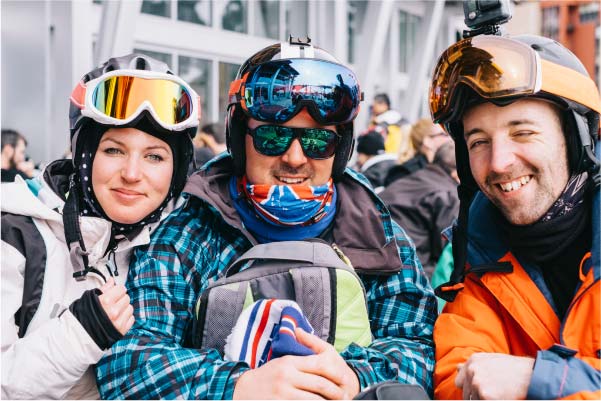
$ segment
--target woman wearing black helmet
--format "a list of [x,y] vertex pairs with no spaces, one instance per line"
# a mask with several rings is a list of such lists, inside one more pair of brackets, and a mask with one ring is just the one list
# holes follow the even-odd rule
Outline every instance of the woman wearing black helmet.
[[200,114],[198,96],[185,82],[171,73],[165,64],[143,55],[132,54],[110,60],[84,76],[71,95],[70,119],[73,160],[58,160],[50,164],[39,178],[25,182],[21,180],[2,188],[2,398],[99,398],[94,376],[90,368],[135,322],[124,285],[127,275],[131,249],[149,242],[150,232],[168,208],[168,203],[181,192],[193,151],[191,139],[195,133]]

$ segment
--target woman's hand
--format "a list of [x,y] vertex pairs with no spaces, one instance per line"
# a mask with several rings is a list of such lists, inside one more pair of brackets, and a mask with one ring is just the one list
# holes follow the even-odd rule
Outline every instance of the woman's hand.
[[99,289],[103,292],[99,297],[99,299],[101,306],[115,328],[123,335],[132,327],[134,322],[133,311],[133,307],[130,303],[130,298],[127,294],[125,286],[121,284],[116,284],[112,277]]

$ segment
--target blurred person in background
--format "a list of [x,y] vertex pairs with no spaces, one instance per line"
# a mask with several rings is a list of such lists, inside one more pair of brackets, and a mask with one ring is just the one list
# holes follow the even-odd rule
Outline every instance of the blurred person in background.
[[212,124],[207,124],[202,127],[198,135],[200,140],[204,142],[205,146],[209,148],[215,156],[223,152],[227,151],[226,140],[225,126],[221,123],[210,123]]
[[379,195],[388,207],[394,220],[405,230],[414,241],[418,255],[426,273],[430,278],[445,245],[441,232],[452,224],[458,214],[459,202],[457,195],[457,174],[455,160],[455,149],[453,141],[448,141],[439,147],[431,163],[419,170],[402,178],[395,180],[383,191]]
[[[204,165],[204,164],[215,156],[227,150],[227,147],[225,141],[225,128],[223,124],[219,123],[211,123],[203,126],[195,137],[193,141],[195,152],[195,161],[198,169]],[[190,174],[193,172],[194,166],[191,166]]]
[[369,131],[368,133],[360,136],[357,140],[357,168],[370,182],[374,188],[376,193],[380,192],[383,188],[384,180],[387,175],[390,168],[396,164],[397,157],[393,154],[385,153],[384,144],[384,140],[381,134],[375,131]]
[[436,152],[441,145],[452,140],[440,125],[434,124],[430,118],[422,118],[412,125],[410,133],[410,139],[415,153],[413,157],[401,164],[391,168],[388,175],[385,180],[385,185],[388,186],[394,181],[405,176],[413,173],[423,168],[433,161]]
[[398,154],[401,149],[407,146],[406,138],[402,135],[407,131],[400,129],[408,123],[398,111],[392,110],[389,96],[385,93],[375,94],[371,108],[371,118],[369,130],[379,129],[383,136],[385,141],[385,151],[388,153]]
[[1,182],[14,182],[16,176],[20,176],[26,179],[31,178],[34,173],[34,166],[32,162],[27,160],[26,153],[27,141],[23,135],[16,131],[11,129],[2,129],[1,136]]
[[[198,126],[197,95],[185,82],[173,75],[166,64],[143,55],[134,54],[112,59],[86,74],[72,92],[69,116],[73,160],[57,160],[48,165],[42,174],[31,180],[4,184],[1,193],[2,224],[1,293],[2,306],[1,323],[2,374],[1,393],[3,399],[98,399],[99,395],[92,368],[110,346],[127,332],[134,322],[133,311],[124,285],[128,272],[130,254],[134,247],[149,243],[151,232],[166,213],[170,200],[178,196],[185,182],[187,169],[193,153],[191,138]],[[129,87],[130,97],[120,96],[123,87]],[[179,116],[176,122],[168,116]]]

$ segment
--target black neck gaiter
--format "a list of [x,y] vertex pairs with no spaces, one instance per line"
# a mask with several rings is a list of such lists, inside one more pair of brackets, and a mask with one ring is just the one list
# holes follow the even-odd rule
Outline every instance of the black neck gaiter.
[[514,254],[540,267],[547,285],[553,296],[559,316],[563,317],[571,300],[578,281],[579,265],[584,255],[590,250],[591,242],[591,200],[587,182],[587,173],[571,177],[564,191],[543,217],[538,221],[530,225],[524,226],[512,225],[503,218],[502,226],[507,235],[510,248]]

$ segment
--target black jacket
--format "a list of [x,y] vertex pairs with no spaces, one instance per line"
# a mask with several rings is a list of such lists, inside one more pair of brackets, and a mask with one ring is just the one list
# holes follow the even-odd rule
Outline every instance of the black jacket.
[[418,255],[426,272],[430,277],[444,246],[441,231],[451,225],[458,214],[459,204],[456,187],[457,183],[447,172],[437,165],[431,164],[411,174],[392,182],[379,196],[389,208],[393,218],[407,233],[415,243]]
[[423,168],[429,164],[428,160],[423,154],[419,153],[417,155],[401,164],[393,167],[389,170],[387,175],[384,181],[384,186],[389,186],[393,182],[399,179],[417,171]]
[[369,181],[375,189],[382,187],[390,169],[396,165],[396,155],[390,154],[384,154],[371,157],[362,167],[360,171]]

